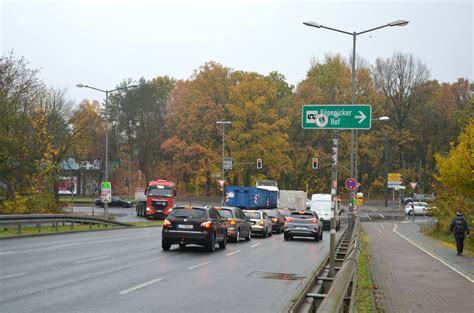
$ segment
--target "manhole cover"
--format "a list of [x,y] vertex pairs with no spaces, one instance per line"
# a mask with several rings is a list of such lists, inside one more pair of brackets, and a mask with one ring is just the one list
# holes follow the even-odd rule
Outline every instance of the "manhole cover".
[[248,275],[247,277],[252,277],[269,279],[284,280],[300,280],[305,278],[305,276],[303,275],[287,273],[283,273],[265,272],[255,271]]

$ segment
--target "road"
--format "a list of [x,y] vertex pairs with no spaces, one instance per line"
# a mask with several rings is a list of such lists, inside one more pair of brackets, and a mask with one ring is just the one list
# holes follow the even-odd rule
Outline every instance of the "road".
[[[250,242],[230,243],[225,250],[217,249],[212,255],[196,245],[180,249],[175,245],[169,252],[161,251],[161,227],[127,229],[2,240],[0,244],[0,312],[203,312],[211,310],[217,312],[279,312],[289,301],[305,276],[319,264],[328,252],[329,234],[325,230],[323,241],[317,242],[305,239],[285,242],[282,235],[274,235],[269,238],[254,237]],[[280,273],[295,274],[295,276],[279,275]]]

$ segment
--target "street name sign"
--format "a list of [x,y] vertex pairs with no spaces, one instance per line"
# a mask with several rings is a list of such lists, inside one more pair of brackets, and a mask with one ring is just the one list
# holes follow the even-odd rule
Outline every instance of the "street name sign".
[[350,105],[342,105],[335,104],[331,105],[304,105],[302,108],[302,129],[371,129],[371,117],[372,109],[371,105],[366,104]]

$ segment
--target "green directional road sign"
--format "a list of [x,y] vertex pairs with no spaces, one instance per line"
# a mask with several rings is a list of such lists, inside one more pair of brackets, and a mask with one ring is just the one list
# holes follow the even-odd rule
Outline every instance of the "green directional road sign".
[[302,108],[302,129],[371,129],[371,117],[372,109],[371,105],[362,104],[352,105],[339,105],[336,104],[332,105],[304,105]]

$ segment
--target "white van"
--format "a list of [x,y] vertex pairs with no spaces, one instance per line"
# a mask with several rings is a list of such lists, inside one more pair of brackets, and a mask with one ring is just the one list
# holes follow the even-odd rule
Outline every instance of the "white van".
[[[311,205],[310,210],[316,212],[319,218],[323,223],[323,229],[330,229],[331,211],[331,194],[313,194],[311,198]],[[339,230],[340,226],[340,217],[338,213],[339,212],[338,208],[338,204],[336,202],[336,212],[335,216],[336,222],[336,230]]]

